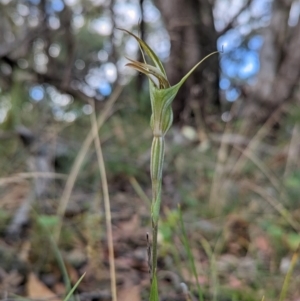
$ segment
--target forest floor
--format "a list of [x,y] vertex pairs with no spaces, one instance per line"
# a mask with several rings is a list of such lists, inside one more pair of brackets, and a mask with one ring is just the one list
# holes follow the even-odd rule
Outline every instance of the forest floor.
[[[238,150],[248,145],[234,129],[229,133],[224,133],[220,124],[215,131],[218,135],[204,134],[190,127],[173,128],[167,136],[166,161],[164,171],[162,217],[160,222],[158,272],[160,300],[185,300],[182,283],[186,284],[194,300],[202,300],[197,291],[197,282],[202,289],[203,300],[269,300],[279,300],[281,294],[287,288],[286,300],[300,301],[300,263],[293,264],[300,239],[300,210],[299,205],[300,175],[291,151],[293,135],[255,141],[257,147],[243,157]],[[39,182],[41,175],[35,175],[32,166],[37,166],[40,152],[29,151],[16,137],[1,147],[0,205],[0,298],[4,300],[61,300],[68,289],[67,277],[73,286],[84,272],[85,276],[78,286],[76,299],[90,301],[111,300],[109,260],[105,215],[97,158],[92,144],[85,154],[86,158],[77,177],[65,210],[59,235],[57,230],[60,224],[59,210],[74,161],[89,130],[88,121],[67,127],[54,127],[44,129],[51,137],[46,143],[62,144],[64,150],[55,162],[55,172],[60,177]],[[137,114],[125,121],[121,115],[115,114],[105,124],[100,132],[109,186],[118,300],[124,301],[148,300],[150,279],[147,258],[147,233],[151,233],[149,201],[151,194],[149,171],[151,133],[146,118]],[[187,237],[198,275],[194,278],[185,242]],[[19,226],[12,226],[17,214],[25,219]],[[283,288],[284,279],[289,271],[293,273],[287,287]],[[38,199],[33,192],[42,185],[45,190]],[[180,225],[179,203],[181,207],[186,235]],[[21,213],[20,208],[29,211]],[[67,269],[65,274],[62,261]]]

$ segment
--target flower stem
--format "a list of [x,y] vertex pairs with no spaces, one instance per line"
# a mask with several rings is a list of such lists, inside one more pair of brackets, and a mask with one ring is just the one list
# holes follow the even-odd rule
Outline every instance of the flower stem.
[[151,274],[151,282],[156,273],[157,267],[157,241],[158,227],[157,223],[156,225],[152,222],[152,242],[152,252],[151,250],[152,255],[152,259]]
[[157,247],[158,225],[160,211],[161,199],[162,174],[164,158],[164,135],[154,135],[152,144],[151,153],[151,161],[150,165],[152,185],[152,205],[151,209],[152,227],[152,245],[151,252],[152,256],[151,275],[151,281],[153,280],[157,270]]

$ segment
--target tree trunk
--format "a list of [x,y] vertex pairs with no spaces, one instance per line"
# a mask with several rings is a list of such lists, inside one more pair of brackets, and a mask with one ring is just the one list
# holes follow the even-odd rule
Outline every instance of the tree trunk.
[[250,90],[244,107],[243,114],[248,120],[247,124],[260,124],[266,120],[276,109],[286,102],[293,98],[295,87],[299,84],[300,70],[300,22],[294,27],[288,26],[288,20],[291,7],[293,0],[287,0],[285,1],[274,1],[273,11],[270,25],[263,31],[264,43],[260,55],[260,71],[257,77],[257,83]]
[[[166,67],[169,80],[171,84],[175,84],[199,61],[208,54],[216,50],[217,34],[214,25],[214,21],[212,12],[213,6],[209,0],[176,0],[172,1],[156,0],[155,2],[160,10],[171,39],[171,51],[169,60]],[[205,111],[209,108],[211,104],[219,106],[219,70],[218,55],[210,58],[200,66],[196,70],[181,89],[173,104],[174,116],[175,121],[185,121],[198,112],[192,112],[192,108],[196,108],[200,109],[203,117],[205,116]]]

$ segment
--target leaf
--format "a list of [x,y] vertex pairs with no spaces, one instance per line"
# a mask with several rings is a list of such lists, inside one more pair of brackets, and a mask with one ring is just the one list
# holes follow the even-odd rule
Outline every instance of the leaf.
[[80,283],[84,277],[86,273],[84,273],[76,283],[65,298],[64,299],[63,301],[65,301],[69,300],[69,299],[72,295],[77,287]]
[[58,298],[44,283],[40,281],[34,273],[30,273],[28,277],[28,280],[26,284],[27,296],[28,297],[32,299],[42,299],[40,298],[46,299],[50,299],[53,301],[60,301],[62,300]]
[[183,238],[183,242],[185,249],[186,253],[187,253],[190,264],[191,270],[196,280],[198,293],[200,301],[203,301],[203,294],[202,290],[200,286],[199,279],[196,268],[195,262],[188,240],[184,224],[180,205],[178,205],[179,216],[180,224],[181,229]]
[[185,75],[177,85],[174,85],[176,86],[178,85],[180,88],[182,85],[187,79],[201,63],[203,63],[206,59],[215,54],[220,53],[220,51],[215,51],[211,53],[206,56],[200,61]]
[[267,228],[267,232],[274,237],[279,238],[281,238],[284,233],[283,229],[276,225],[270,224]]
[[296,251],[300,243],[300,235],[297,233],[289,233],[286,238],[289,246],[292,250]]
[[139,285],[135,285],[133,286],[127,287],[121,290],[118,295],[118,300],[123,301],[141,301],[140,292],[140,287]]
[[154,274],[151,284],[151,288],[149,301],[159,301],[158,290],[157,277],[155,273]]
[[[48,225],[50,220],[50,224],[55,223],[57,226],[58,217],[56,216],[50,216],[48,217],[44,215],[40,216],[34,211],[33,211],[35,215],[37,221],[47,236],[50,242],[50,244],[55,254],[55,256],[59,265],[61,269],[64,280],[65,286],[66,284],[66,288],[68,291],[71,287],[71,285],[70,280],[65,266],[64,261],[61,254],[56,242],[55,241],[52,236],[50,230],[47,226]],[[44,222],[47,221],[46,223]]]
[[38,218],[38,223],[43,227],[48,229],[52,229],[58,224],[59,220],[58,216],[54,215],[40,215],[36,218]]

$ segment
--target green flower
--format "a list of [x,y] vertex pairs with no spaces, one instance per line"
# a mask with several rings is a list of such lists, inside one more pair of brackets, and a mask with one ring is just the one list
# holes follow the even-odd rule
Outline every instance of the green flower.
[[[192,72],[208,57],[218,52],[213,52],[198,63],[182,78],[180,82],[173,86],[170,85],[165,71],[163,65],[157,56],[149,46],[145,42],[135,35],[127,30],[121,29],[122,30],[135,38],[139,44],[144,63],[130,59],[127,65],[144,74],[149,78],[149,88],[152,111],[150,124],[153,132],[153,138],[151,150],[150,170],[151,174],[152,188],[151,216],[152,224],[152,242],[150,259],[151,261],[150,267],[151,273],[151,282],[150,301],[158,300],[158,293],[156,273],[157,265],[157,243],[158,225],[161,203],[162,176],[164,157],[165,135],[171,126],[173,119],[173,114],[171,105],[179,89]],[[148,64],[145,57],[145,53],[151,60],[153,65]]]
[[[218,53],[218,50],[208,55],[194,66],[181,80],[180,82],[173,86],[170,86],[165,70],[162,63],[154,52],[144,41],[134,34],[124,29],[119,29],[127,33],[135,38],[139,44],[143,57],[144,63],[127,58],[131,62],[126,65],[146,75],[149,79],[151,104],[152,108],[151,125],[154,136],[164,136],[172,124],[173,116],[171,105],[179,89],[186,80],[197,67],[206,59],[212,55]],[[154,66],[147,63],[145,56],[146,53],[154,65]]]

